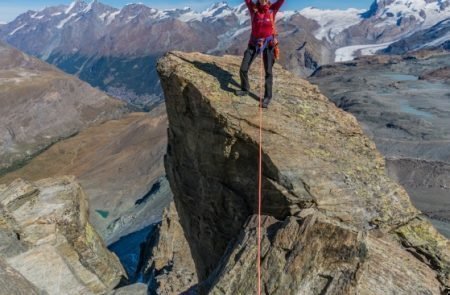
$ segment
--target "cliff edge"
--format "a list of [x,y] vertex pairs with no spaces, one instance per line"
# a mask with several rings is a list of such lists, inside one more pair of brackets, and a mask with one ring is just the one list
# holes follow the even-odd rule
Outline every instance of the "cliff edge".
[[[263,119],[263,197],[264,233],[262,245],[263,294],[445,294],[449,293],[450,242],[440,235],[411,203],[405,190],[386,175],[384,159],[352,115],[339,109],[309,83],[276,66],[274,82],[274,100]],[[200,284],[183,287],[200,293],[219,294],[251,294],[256,290],[256,223],[259,122],[257,96],[237,97],[232,91],[238,88],[240,58],[231,56],[216,57],[195,53],[169,52],[158,62],[158,69],[166,99],[169,122],[169,143],[165,164],[179,217]],[[259,85],[259,60],[256,60],[250,75],[251,85]]]

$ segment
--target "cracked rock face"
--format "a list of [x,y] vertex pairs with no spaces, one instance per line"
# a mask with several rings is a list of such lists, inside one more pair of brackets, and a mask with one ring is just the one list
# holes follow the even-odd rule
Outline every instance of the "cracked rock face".
[[[279,67],[275,67],[274,100],[263,116],[263,213],[270,222],[266,222],[263,241],[263,286],[265,294],[414,294],[437,294],[447,292],[449,285],[450,250],[448,241],[431,226],[412,205],[405,190],[386,176],[384,160],[353,116],[339,109],[313,86]],[[180,221],[192,253],[200,283],[196,288],[201,293],[222,294],[247,294],[256,290],[256,240],[252,216],[256,213],[259,124],[258,103],[252,96],[236,97],[232,91],[238,88],[240,58],[231,56],[215,57],[194,53],[171,52],[159,61],[158,68],[167,103],[169,122],[169,142],[166,167]],[[259,66],[256,60],[250,79],[257,93]]]
[[0,260],[0,283],[1,287],[0,294],[4,295],[13,294],[19,294],[40,295],[47,294],[37,288],[26,279],[18,272],[1,259]]
[[[319,213],[315,212],[301,219],[290,217],[281,222],[270,217],[266,218],[264,230],[265,234],[262,243],[262,266],[263,270],[262,281],[266,294],[397,294],[441,294],[441,284],[433,271],[425,264],[418,260],[394,240],[375,231],[365,233],[346,228],[343,224],[332,221]],[[256,215],[246,227],[234,246],[233,251],[223,259],[224,263],[210,278],[208,288],[211,294],[246,294],[246,290],[255,289],[255,258],[257,254]]]
[[[101,294],[114,288],[126,274],[116,256],[107,250],[99,236],[88,221],[87,201],[81,187],[70,177],[44,179],[36,182],[27,182],[19,179],[8,185],[0,186],[0,257],[8,264],[4,267],[0,260],[0,282],[5,272],[16,279],[22,279],[20,285],[31,290],[40,290],[49,294]],[[31,292],[22,294],[42,294],[37,291]],[[20,276],[8,270],[13,268]]]
[[161,223],[145,244],[143,253],[141,253],[141,263],[139,271],[142,274],[144,281],[148,282],[150,289],[157,294],[177,295],[182,293],[192,286],[198,283],[198,279],[196,274],[194,261],[193,261],[188,242],[185,237],[174,203],[172,201],[169,206],[164,212],[163,218]]

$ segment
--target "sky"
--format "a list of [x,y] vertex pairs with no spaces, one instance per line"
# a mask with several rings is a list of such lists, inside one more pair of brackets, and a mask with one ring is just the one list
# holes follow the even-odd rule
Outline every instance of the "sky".
[[[72,1],[70,0],[0,0],[0,23],[2,23],[10,21],[20,14],[29,10],[38,10],[48,6],[52,6],[60,4],[69,5]],[[162,1],[150,0],[100,0],[100,2],[119,8],[120,8],[129,3],[139,2],[151,7],[159,9],[176,8],[182,8],[188,6],[196,10],[201,10],[206,8],[214,3],[222,1],[220,0],[166,0]],[[326,9],[343,9],[352,7],[357,8],[368,8],[373,1],[374,0],[286,0],[283,10],[298,10],[310,6]],[[244,0],[229,0],[227,1],[232,7],[240,4]],[[84,1],[88,2],[91,0],[86,0]]]

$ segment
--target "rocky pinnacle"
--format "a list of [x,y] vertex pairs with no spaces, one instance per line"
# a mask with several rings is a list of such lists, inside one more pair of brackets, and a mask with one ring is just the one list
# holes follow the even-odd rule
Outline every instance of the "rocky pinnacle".
[[[263,196],[264,234],[262,244],[263,294],[447,294],[449,286],[450,242],[440,235],[412,204],[406,191],[387,176],[384,159],[370,139],[365,135],[355,117],[339,109],[311,84],[276,66],[274,84],[274,99],[268,110],[264,111],[263,132]],[[256,232],[254,215],[256,211],[259,121],[257,96],[238,97],[232,92],[238,88],[240,58],[231,56],[214,57],[197,53],[170,52],[158,62],[158,70],[166,99],[169,122],[169,145],[165,163],[181,225],[188,242],[200,283],[193,287],[201,293],[218,294],[249,294],[256,290]],[[259,93],[259,60],[256,60],[250,77],[255,93]]]

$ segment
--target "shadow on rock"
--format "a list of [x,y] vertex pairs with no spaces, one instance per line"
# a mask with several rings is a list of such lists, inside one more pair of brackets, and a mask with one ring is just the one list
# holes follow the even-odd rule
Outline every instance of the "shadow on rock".
[[[235,93],[236,89],[230,87],[230,84],[240,89],[240,84],[234,79],[232,74],[229,72],[214,64],[209,63],[205,63],[197,61],[191,61],[179,56],[177,57],[184,61],[193,65],[200,70],[216,78],[220,84],[221,89],[225,91]],[[249,92],[249,96],[259,102],[259,97],[253,93]]]

